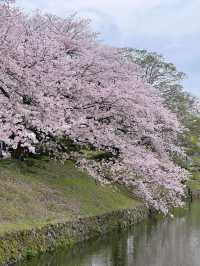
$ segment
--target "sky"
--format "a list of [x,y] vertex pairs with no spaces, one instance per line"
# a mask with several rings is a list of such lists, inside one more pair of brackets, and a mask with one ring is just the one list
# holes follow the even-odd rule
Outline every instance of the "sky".
[[17,5],[21,7],[28,12],[38,9],[48,13],[53,13],[60,16],[66,16],[75,12],[80,16],[91,18],[91,26],[93,30],[101,33],[100,38],[103,42],[113,46],[124,47],[131,47],[143,49],[160,53],[164,55],[168,61],[172,62],[177,66],[178,70],[185,72],[187,74],[187,78],[184,83],[184,87],[194,95],[200,97],[200,18],[199,14],[200,6],[200,0],[17,0]]

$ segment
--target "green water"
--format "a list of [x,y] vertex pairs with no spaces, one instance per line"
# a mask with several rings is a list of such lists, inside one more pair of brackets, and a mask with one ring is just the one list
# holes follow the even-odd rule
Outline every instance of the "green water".
[[68,252],[64,250],[50,254],[47,254],[31,260],[30,261],[17,264],[17,266],[101,266],[200,266],[200,201],[195,201],[190,204],[186,210],[177,211],[176,215],[174,219],[159,219],[161,220],[152,219],[147,222],[141,224],[134,227],[129,230],[120,232],[114,232],[96,240],[91,240],[76,246]]

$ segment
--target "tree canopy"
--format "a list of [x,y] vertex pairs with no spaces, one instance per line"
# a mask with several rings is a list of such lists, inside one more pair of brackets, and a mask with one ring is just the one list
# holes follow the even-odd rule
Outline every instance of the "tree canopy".
[[118,50],[119,52],[125,60],[131,62],[135,63],[141,67],[143,78],[146,82],[150,84],[160,92],[162,97],[165,99],[165,103],[171,110],[177,114],[178,118],[184,122],[185,117],[189,113],[199,110],[199,105],[197,99],[185,90],[181,82],[186,78],[186,74],[182,72],[177,70],[176,66],[172,63],[168,61],[161,55],[155,52],[150,52],[146,50],[137,49],[131,48],[123,48]]
[[59,138],[72,140],[76,144],[83,145],[88,144],[95,149],[105,151],[112,155],[100,161],[81,159],[78,164],[87,170],[93,177],[102,182],[117,182],[133,189],[138,196],[142,198],[148,206],[165,213],[172,207],[181,205],[184,194],[184,183],[188,176],[187,172],[171,160],[171,154],[184,153],[177,145],[177,136],[185,130],[175,115],[165,106],[164,101],[155,88],[144,81],[142,69],[134,62],[124,60],[119,53],[118,49],[101,44],[98,40],[95,33],[91,32],[88,20],[80,19],[75,16],[63,18],[52,15],[43,15],[38,12],[31,16],[27,16],[20,10],[12,6],[11,1],[0,1],[0,140],[2,144],[2,156],[14,155],[17,151],[30,153],[39,153],[43,144],[54,140],[56,153],[56,140]]

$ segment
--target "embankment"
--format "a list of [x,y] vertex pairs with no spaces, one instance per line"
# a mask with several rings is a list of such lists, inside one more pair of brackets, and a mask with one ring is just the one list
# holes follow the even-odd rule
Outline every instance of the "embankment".
[[30,158],[22,162],[12,160],[4,161],[0,161],[0,264],[4,265],[9,262],[13,262],[22,258],[33,256],[39,253],[54,249],[60,247],[69,247],[75,243],[106,233],[114,229],[126,227],[139,222],[147,217],[147,210],[143,207],[142,203],[136,200],[126,191],[119,187],[109,186],[103,186],[96,182],[85,173],[78,170],[71,161],[61,164],[55,161],[49,161],[46,157],[41,158]]
[[80,218],[76,220],[63,223],[50,224],[43,227],[15,232],[6,233],[0,237],[0,261],[2,265],[7,265],[17,260],[34,256],[40,253],[56,249],[60,247],[71,247],[75,243],[99,236],[113,230],[124,228],[137,223],[147,218],[148,214],[147,210],[143,206],[139,206],[132,209],[128,209],[113,211],[113,212],[96,216]]

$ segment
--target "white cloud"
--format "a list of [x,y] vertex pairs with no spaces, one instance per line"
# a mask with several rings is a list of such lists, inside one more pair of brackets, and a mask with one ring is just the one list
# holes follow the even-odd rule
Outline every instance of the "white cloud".
[[86,14],[90,17],[94,18],[97,14],[103,20],[105,16],[109,18],[111,23],[116,25],[122,31],[138,31],[142,34],[161,35],[169,35],[184,36],[200,30],[199,16],[200,4],[200,0],[170,0],[166,1],[162,0],[88,0],[46,0],[42,1],[18,0],[17,3],[22,6],[28,9],[40,8],[47,12],[52,12],[63,16],[71,12],[77,11],[81,14]]

